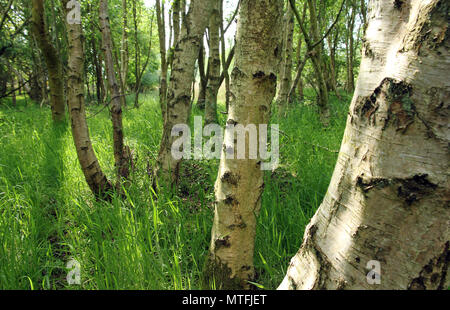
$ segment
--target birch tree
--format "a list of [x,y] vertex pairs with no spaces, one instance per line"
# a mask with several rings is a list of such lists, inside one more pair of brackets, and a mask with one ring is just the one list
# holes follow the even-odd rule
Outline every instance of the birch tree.
[[294,23],[294,18],[292,10],[290,5],[288,5],[286,10],[283,34],[284,36],[284,45],[283,49],[281,67],[279,81],[279,87],[278,94],[276,100],[278,106],[282,107],[286,105],[288,100],[289,93],[292,81],[292,67],[293,63],[292,59],[293,47]]
[[113,144],[115,163],[118,178],[122,177],[127,179],[129,172],[128,158],[124,142],[124,138],[122,120],[122,95],[120,92],[114,67],[113,49],[112,44],[111,32],[108,13],[108,0],[100,0],[99,5],[99,13],[102,38],[102,48],[104,55],[108,86],[111,96],[111,104],[110,111],[113,129]]
[[222,23],[220,11],[220,7],[222,6],[222,0],[216,1],[216,2],[211,15],[209,26],[209,52],[210,54],[208,68],[209,75],[207,89],[206,88],[205,111],[205,122],[208,124],[217,122],[217,97],[220,85],[221,64],[220,57],[220,24]]
[[[215,186],[215,212],[210,249],[210,254],[205,271],[205,285],[215,284],[218,289],[250,288],[248,281],[254,278],[253,258],[257,216],[259,212],[264,184],[260,157],[249,159],[250,136],[246,134],[245,144],[247,148],[246,159],[228,159],[227,153],[231,150],[236,155],[236,145],[232,131],[226,129],[218,175]],[[227,125],[255,126],[259,138],[259,124],[269,124],[271,104],[276,92],[276,74],[281,51],[281,46],[279,20],[282,16],[282,0],[241,0],[238,26],[234,68],[232,72],[231,99]]]
[[177,46],[174,52],[173,64],[167,98],[167,107],[161,143],[154,173],[156,177],[170,183],[175,183],[178,178],[179,167],[181,160],[174,158],[171,153],[172,144],[176,138],[171,135],[173,127],[178,124],[188,124],[189,116],[191,109],[191,87],[194,80],[194,75],[195,63],[199,54],[202,39],[212,11],[212,9],[218,0],[192,0],[189,6],[189,10],[182,25],[180,36]]
[[45,11],[44,0],[32,0],[32,28],[33,34],[38,46],[42,53],[48,72],[49,79],[48,79],[50,90],[50,103],[52,111],[52,116],[53,120],[59,122],[65,119],[64,83],[63,74],[63,66],[57,50],[52,41],[45,22]]
[[[76,149],[79,162],[86,180],[93,194],[98,198],[106,198],[108,194],[113,188],[103,172],[94,151],[91,141],[87,124],[86,117],[84,91],[84,75],[83,71],[84,67],[83,33],[81,24],[72,23],[67,25],[68,38],[69,42],[68,47],[68,102],[71,124],[73,138]],[[68,0],[63,0],[62,2],[67,11],[67,15],[72,8],[67,8]]]
[[450,83],[447,77],[450,67],[448,22],[449,2],[438,0],[422,0],[401,1],[379,0],[371,1],[360,73],[356,87],[338,160],[328,191],[319,209],[306,229],[302,246],[292,260],[280,289],[446,289],[450,284],[448,259],[450,254],[449,164],[449,107]]

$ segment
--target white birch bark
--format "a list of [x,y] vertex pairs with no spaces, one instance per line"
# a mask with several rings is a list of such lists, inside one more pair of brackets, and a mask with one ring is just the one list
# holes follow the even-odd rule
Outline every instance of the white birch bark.
[[[250,159],[249,142],[250,138],[248,132],[245,139],[246,153],[245,159],[228,159],[227,153],[231,150],[236,158],[236,141],[230,130],[226,130],[220,165],[215,187],[216,205],[209,259],[205,271],[205,287],[214,283],[218,289],[250,288],[248,281],[254,278],[253,256],[257,217],[260,209],[264,185],[260,154],[254,159]],[[279,21],[282,15],[282,0],[242,0],[240,7],[240,15],[238,24],[235,61],[232,73],[231,99],[227,125],[254,126],[259,138],[259,124],[269,124],[271,104],[276,92],[277,67],[281,52],[280,25]]]
[[[279,289],[446,289],[449,285],[450,210],[449,171],[449,127],[450,83],[448,76],[450,65],[448,21],[449,5],[447,1],[433,0],[419,0],[401,1],[379,0],[371,2],[361,68],[337,165],[324,201],[306,229],[302,246],[291,262],[286,276]],[[367,263],[373,259],[381,263],[381,283],[373,286],[367,279]]]

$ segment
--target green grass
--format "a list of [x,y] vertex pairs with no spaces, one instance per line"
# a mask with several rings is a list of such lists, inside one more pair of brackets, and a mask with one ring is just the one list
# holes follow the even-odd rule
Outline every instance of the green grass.
[[[126,188],[126,198],[114,198],[111,203],[96,202],[89,191],[79,166],[69,126],[52,127],[49,108],[42,108],[20,97],[16,108],[7,103],[0,106],[0,289],[199,289],[201,270],[207,256],[213,216],[213,186],[217,172],[218,160],[185,163],[182,181],[176,193],[153,193],[148,175],[157,154],[162,125],[158,105],[153,95],[144,96],[141,108],[125,110],[124,117],[125,141],[134,150],[135,166],[131,176],[131,185]],[[297,252],[302,240],[304,229],[324,196],[338,155],[325,149],[338,150],[343,133],[350,99],[347,95],[343,101],[332,98],[333,121],[329,128],[323,129],[320,124],[315,106],[301,103],[290,108],[287,118],[273,117],[273,122],[280,124],[281,167],[274,172],[266,172],[266,184],[257,231],[255,259],[258,286],[268,289],[276,288],[283,278],[290,259]],[[107,110],[96,114],[102,107],[91,105],[88,110],[88,121],[93,144],[103,170],[110,178],[114,178],[111,122]],[[66,264],[72,256],[81,263],[81,285],[68,286]],[[307,91],[306,103],[311,102],[314,94]],[[194,107],[193,114],[202,114]],[[225,122],[225,116],[221,115],[221,122]]]

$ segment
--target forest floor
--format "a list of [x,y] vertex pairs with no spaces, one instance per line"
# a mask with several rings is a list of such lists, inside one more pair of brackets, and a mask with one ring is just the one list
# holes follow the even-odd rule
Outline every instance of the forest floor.
[[[148,174],[156,158],[162,127],[159,106],[155,95],[142,96],[142,106],[138,109],[126,109],[124,113],[124,130],[127,143],[133,151],[135,160],[130,185],[126,187],[126,198],[115,197],[111,203],[96,202],[91,194],[80,169],[72,139],[70,125],[53,127],[49,109],[21,99],[15,107],[4,103],[0,108],[0,289],[198,289],[202,268],[208,253],[213,216],[214,184],[217,173],[218,160],[186,161],[183,168],[181,184],[175,192],[153,192]],[[280,169],[265,172],[266,184],[258,223],[255,252],[256,288],[275,289],[283,279],[290,259],[299,249],[305,227],[318,207],[328,187],[340,147],[351,97],[345,94],[341,101],[332,96],[332,121],[330,127],[323,129],[317,115],[316,107],[311,104],[295,104],[284,117],[273,116],[272,122],[280,124]],[[88,120],[92,142],[102,167],[110,179],[114,179],[114,167],[111,124],[108,111],[97,105],[89,105]],[[73,258],[81,264],[81,285],[68,285],[66,263]],[[312,103],[315,94],[311,91],[306,94],[306,103]],[[193,108],[194,115],[202,115],[201,111]],[[227,116],[220,114],[222,125]]]

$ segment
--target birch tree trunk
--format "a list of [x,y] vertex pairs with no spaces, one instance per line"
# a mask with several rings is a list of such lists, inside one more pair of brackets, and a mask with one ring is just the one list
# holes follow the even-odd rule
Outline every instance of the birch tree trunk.
[[[221,55],[222,67],[222,74],[224,78],[225,82],[225,92],[226,110],[227,114],[229,110],[230,100],[230,83],[229,68],[229,64],[227,64],[226,55],[226,49],[225,36],[226,32],[223,26],[224,15],[223,4],[224,6],[223,0],[221,1],[220,12],[220,20],[222,21],[220,24]],[[222,84],[222,80],[221,83],[219,84]]]
[[284,32],[284,42],[285,42],[283,51],[282,66],[280,80],[280,84],[278,93],[276,101],[278,106],[282,107],[287,105],[288,101],[289,94],[292,81],[292,66],[293,62],[292,60],[293,46],[294,24],[294,18],[292,10],[290,5],[288,4],[286,14],[286,22]]
[[121,46],[121,74],[121,78],[123,85],[123,92],[125,93],[127,90],[127,81],[129,56],[128,39],[128,34],[127,5],[127,0],[122,0],[122,11],[123,17],[122,15],[123,23],[122,35]]
[[166,54],[166,46],[165,23],[165,7],[163,1],[161,5],[161,0],[156,0],[156,8],[158,31],[160,49],[161,65],[160,88],[159,96],[162,113],[163,120],[167,119],[166,118],[167,104],[167,84],[168,66]]
[[[291,262],[280,289],[447,289],[450,284],[449,262],[450,243],[449,139],[450,82],[448,78],[450,63],[448,21],[449,3],[441,0],[420,0],[402,1],[378,0],[371,3],[359,77],[353,100],[339,157],[330,186],[322,204],[306,229],[302,246]],[[371,282],[376,272],[381,277],[378,285]],[[371,268],[372,261],[377,261],[381,269],[377,271]]]
[[202,40],[202,42],[199,53],[198,61],[199,73],[200,77],[199,88],[199,93],[197,101],[197,107],[202,110],[204,110],[205,109],[206,91],[208,83],[209,77],[209,61],[206,70],[205,68],[205,63],[206,55],[204,47],[204,43]]
[[45,23],[45,19],[44,0],[32,0],[32,30],[38,46],[42,53],[48,70],[49,80],[48,79],[50,90],[50,100],[52,112],[52,117],[54,121],[59,122],[65,120],[64,84],[62,63],[57,50],[53,45]]
[[180,29],[180,0],[174,0],[173,5],[173,30],[174,34],[173,45],[175,47],[179,39]]
[[209,27],[209,49],[210,53],[209,62],[209,77],[206,91],[205,106],[205,120],[206,124],[217,123],[217,97],[220,85],[221,66],[220,55],[220,23],[222,23],[220,12],[221,0],[216,1],[216,2],[211,15]]
[[155,175],[160,181],[164,180],[174,184],[178,178],[179,165],[181,161],[174,158],[171,153],[171,149],[173,142],[177,137],[171,137],[172,128],[178,124],[188,124],[189,116],[191,109],[191,88],[194,78],[195,63],[198,57],[203,36],[213,8],[218,0],[191,0],[189,10],[185,17],[177,46],[174,52],[173,66],[170,81],[170,85],[167,97],[167,113],[164,124],[162,139],[155,169]]
[[[106,198],[109,191],[113,189],[102,170],[93,149],[86,120],[84,89],[84,76],[83,72],[84,64],[83,36],[81,24],[67,24],[68,38],[69,42],[68,47],[68,103],[72,126],[72,133],[80,165],[86,180],[93,194],[98,198]],[[63,0],[64,8],[67,7],[68,0]],[[71,9],[67,9],[68,14]]]
[[118,178],[122,177],[127,179],[129,172],[129,167],[124,145],[124,138],[122,120],[122,102],[118,84],[114,67],[114,61],[112,51],[113,50],[110,26],[108,12],[108,0],[100,0],[99,5],[99,13],[102,38],[102,47],[104,55],[107,79],[111,97],[110,111],[113,129],[113,144],[115,163]]
[[352,11],[348,23],[348,27],[347,32],[348,30],[347,47],[346,45],[347,51],[347,92],[353,92],[355,88],[354,81],[355,77],[354,76],[354,34],[355,21],[356,17],[356,12],[355,3],[351,1],[351,9]]
[[[310,51],[311,61],[314,69],[317,81],[318,94],[317,103],[318,104],[321,121],[326,127],[329,123],[330,114],[329,107],[328,88],[324,74],[324,67],[322,53],[322,44],[320,44]],[[310,14],[311,32],[311,37],[314,42],[319,42],[321,38],[321,35],[319,31],[319,25],[315,1],[307,0],[307,2]]]
[[[227,159],[227,154],[231,149],[236,157],[236,143],[230,130],[226,130],[220,165],[215,187],[216,205],[209,259],[205,268],[205,287],[215,282],[217,288],[224,289],[249,288],[248,281],[254,278],[254,266],[253,262],[255,233],[257,216],[259,212],[264,184],[259,154],[255,159],[249,159],[250,135],[246,134],[246,159]],[[235,63],[232,74],[231,99],[227,125],[255,126],[259,138],[259,124],[269,124],[271,104],[276,92],[276,73],[281,51],[280,30],[279,21],[282,15],[282,0],[242,0],[240,7],[240,15],[238,24]]]

